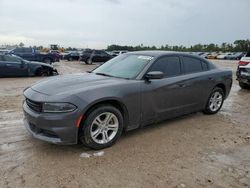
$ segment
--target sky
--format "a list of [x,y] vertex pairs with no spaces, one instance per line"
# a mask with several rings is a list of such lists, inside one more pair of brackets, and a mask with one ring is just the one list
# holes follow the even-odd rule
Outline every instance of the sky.
[[0,44],[18,44],[22,42],[27,46],[39,45],[48,46],[51,44],[57,44],[65,47],[90,48],[105,48],[109,45],[113,44],[126,45],[151,45],[159,46],[167,44],[170,45],[181,45],[188,46],[196,44],[231,42],[238,39],[250,39],[250,0],[39,0],[0,0]]

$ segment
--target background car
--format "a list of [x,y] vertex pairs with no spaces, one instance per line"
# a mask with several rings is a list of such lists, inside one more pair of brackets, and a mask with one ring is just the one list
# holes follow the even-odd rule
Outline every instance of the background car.
[[211,53],[207,55],[207,59],[217,59],[217,57],[219,54],[215,52]]
[[200,53],[200,55],[199,56],[203,58],[208,58],[206,57],[210,54],[206,52],[202,53],[204,52]]
[[5,54],[9,53],[10,50],[4,49],[0,49],[0,54]]
[[80,60],[85,62],[87,64],[92,64],[94,62],[105,62],[113,58],[114,57],[106,52],[107,51],[101,50],[95,50],[87,49],[83,51],[81,55]]
[[226,59],[235,60],[240,60],[244,55],[245,57],[245,53],[241,52],[237,52],[230,55],[228,55],[224,58]]
[[226,59],[228,55],[229,56],[233,54],[234,53],[223,53],[219,55],[218,54],[217,59]]
[[112,52],[112,56],[116,57],[116,56],[126,53],[128,53],[128,51],[112,51],[111,54]]
[[60,60],[60,56],[58,54],[54,53],[41,53],[33,48],[26,48],[22,47],[24,48],[15,48],[14,50],[10,51],[10,53],[20,57],[26,60],[31,61],[35,61],[42,62],[50,64],[55,62],[59,62]]
[[242,57],[238,64],[237,73],[236,72],[237,78],[237,79],[239,82],[240,87],[243,89],[250,89],[250,52],[248,52],[245,57]]
[[30,62],[19,57],[14,55],[4,54],[6,55],[1,54],[3,55],[0,54],[0,77],[8,77],[27,76],[48,76],[57,75],[58,73],[56,69],[54,69],[52,65],[49,65],[44,63],[34,62]]
[[78,61],[80,57],[80,53],[78,52],[71,52],[69,53],[65,55],[64,54],[64,59],[68,60],[69,61],[77,60]]

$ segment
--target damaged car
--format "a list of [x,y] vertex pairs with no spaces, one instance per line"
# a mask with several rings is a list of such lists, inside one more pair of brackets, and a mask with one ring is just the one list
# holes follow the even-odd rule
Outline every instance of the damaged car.
[[19,57],[14,55],[4,54],[0,55],[0,77],[15,77],[38,76],[51,76],[56,75],[58,74],[57,70],[53,68],[53,66],[48,64],[37,62],[31,62],[23,59]]

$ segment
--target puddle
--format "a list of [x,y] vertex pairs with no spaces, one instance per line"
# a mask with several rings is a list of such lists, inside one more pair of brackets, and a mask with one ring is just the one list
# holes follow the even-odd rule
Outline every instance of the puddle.
[[85,152],[80,154],[80,158],[85,158],[96,157],[100,157],[104,156],[104,151],[98,151],[100,152],[89,153]]

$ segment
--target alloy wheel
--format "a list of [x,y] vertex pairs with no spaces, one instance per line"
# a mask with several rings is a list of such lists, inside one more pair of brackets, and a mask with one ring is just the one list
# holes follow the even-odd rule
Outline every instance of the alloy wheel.
[[217,92],[214,92],[210,98],[209,103],[209,107],[212,112],[214,112],[218,110],[218,108],[219,110],[223,102],[223,96],[220,92],[216,91]]
[[91,137],[93,140],[95,142],[99,144],[105,144],[111,141],[112,141],[117,134],[119,127],[119,123],[118,119],[116,115],[110,112],[104,112],[96,117],[92,123],[91,125],[90,132]]

